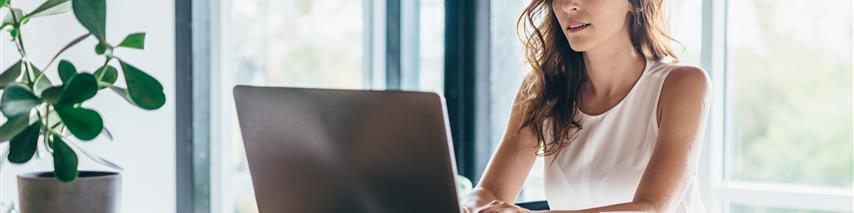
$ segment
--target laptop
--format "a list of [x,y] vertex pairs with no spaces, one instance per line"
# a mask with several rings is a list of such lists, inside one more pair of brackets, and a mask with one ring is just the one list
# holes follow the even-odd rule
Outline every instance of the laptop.
[[455,168],[444,100],[438,94],[425,92],[344,90],[270,87],[238,86],[233,89],[237,112],[258,207],[260,213],[301,212],[426,212],[435,213],[459,211],[454,179]]

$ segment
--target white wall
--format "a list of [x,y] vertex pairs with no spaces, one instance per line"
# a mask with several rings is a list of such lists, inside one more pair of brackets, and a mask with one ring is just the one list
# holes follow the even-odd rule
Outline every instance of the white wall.
[[[103,90],[92,100],[84,104],[99,111],[104,119],[105,126],[109,128],[115,137],[115,141],[111,142],[102,137],[90,142],[77,143],[84,148],[124,167],[122,195],[122,212],[175,212],[175,143],[174,16],[174,2],[170,0],[108,0],[107,37],[110,43],[117,44],[130,32],[147,32],[146,50],[117,50],[116,55],[154,76],[163,84],[167,98],[166,105],[156,111],[147,111],[134,107],[112,92]],[[23,32],[24,40],[31,58],[39,67],[43,67],[62,46],[74,38],[85,33],[85,29],[79,25],[71,12],[62,15],[37,18],[28,23]],[[0,173],[2,180],[2,200],[17,200],[17,188],[14,175],[28,171],[52,169],[51,158],[46,154],[44,159],[36,159],[23,165],[6,164]],[[69,59],[81,70],[93,70],[103,62],[103,58],[94,54],[95,38],[91,38],[66,52],[61,58]],[[2,49],[2,70],[19,57],[13,44],[9,41],[8,34],[4,32],[0,42]],[[13,0],[13,6],[23,8],[26,12],[31,10],[42,1]],[[81,169],[110,170],[78,154],[81,159]],[[56,65],[48,69],[56,82]]]

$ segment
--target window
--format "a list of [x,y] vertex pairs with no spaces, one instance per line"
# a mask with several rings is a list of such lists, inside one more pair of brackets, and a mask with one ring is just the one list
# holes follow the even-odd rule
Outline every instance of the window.
[[[216,56],[221,58],[220,63],[214,67],[216,72],[212,80],[212,131],[211,207],[213,212],[231,212],[246,213],[258,211],[234,106],[231,87],[240,84],[275,86],[358,89],[385,89],[385,67],[385,1],[381,0],[221,0],[219,14],[214,14],[214,19],[219,21],[214,46]],[[443,92],[444,20],[444,0],[422,0],[418,2],[401,1],[401,30],[401,49],[402,67],[400,83],[402,89]]]
[[[219,69],[215,96],[219,100],[212,105],[221,109],[212,109],[219,131],[212,131],[219,145],[212,146],[221,157],[215,157],[212,163],[212,185],[214,193],[213,203],[222,205],[212,207],[216,212],[257,212],[252,186],[231,93],[233,86],[239,84],[278,86],[340,88],[357,89],[364,87],[363,73],[364,53],[363,3],[359,1],[331,0],[254,0],[222,1],[220,54],[223,59]],[[329,63],[332,58],[336,63]]]
[[[725,79],[722,83],[726,90],[724,116],[724,184],[740,190],[758,192],[766,190],[777,191],[776,195],[797,193],[807,196],[808,200],[792,200],[790,196],[779,196],[774,201],[758,202],[754,199],[724,199],[730,206],[724,208],[731,212],[809,212],[806,210],[851,211],[851,194],[854,165],[852,161],[852,32],[851,1],[838,0],[824,1],[794,1],[740,0],[728,2]],[[847,200],[849,202],[839,202],[818,206],[821,200]],[[804,210],[791,210],[787,208],[795,208]],[[767,196],[776,196],[768,192]]]
[[[731,121],[728,176],[731,181],[753,181],[835,188],[850,188],[852,184],[852,135],[851,28],[850,1],[822,1],[816,2],[748,0],[730,2],[730,20],[740,20],[729,23],[728,45],[729,55],[729,91],[731,111],[728,116]],[[792,13],[802,14],[794,17]]]

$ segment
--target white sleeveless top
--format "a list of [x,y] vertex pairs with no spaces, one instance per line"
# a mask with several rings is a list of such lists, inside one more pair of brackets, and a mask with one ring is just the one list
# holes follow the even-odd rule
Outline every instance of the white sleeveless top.
[[[599,207],[632,201],[643,173],[651,157],[658,135],[657,108],[660,93],[664,80],[676,65],[648,60],[642,75],[624,99],[611,109],[599,115],[588,115],[579,111],[582,128],[568,146],[564,148],[557,157],[550,155],[545,157],[545,171],[544,178],[545,194],[552,210],[575,210]],[[696,174],[690,177],[689,185],[675,212],[705,212],[699,194],[699,185]],[[549,122],[545,126],[547,140],[551,140]]]

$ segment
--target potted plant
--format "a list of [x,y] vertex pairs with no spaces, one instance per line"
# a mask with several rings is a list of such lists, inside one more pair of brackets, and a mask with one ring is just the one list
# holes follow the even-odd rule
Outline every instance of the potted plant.
[[[100,92],[106,90],[117,93],[131,104],[143,109],[152,110],[162,107],[166,100],[162,86],[157,80],[113,53],[114,48],[144,49],[145,33],[131,33],[114,46],[106,36],[106,0],[47,0],[29,12],[13,7],[12,0],[0,0],[0,13],[5,13],[0,26],[1,33],[8,33],[20,56],[19,60],[0,73],[0,119],[0,143],[9,142],[7,159],[13,163],[21,164],[29,161],[41,146],[53,159],[54,171],[18,175],[20,210],[25,213],[30,212],[118,212],[118,205],[120,186],[120,176],[119,172],[99,171],[78,171],[78,152],[100,162],[104,161],[89,154],[75,145],[75,140],[90,141],[102,134],[112,141],[112,137],[104,127],[102,118],[98,112],[85,106],[85,102]],[[40,53],[27,52],[22,29],[30,19],[63,13],[72,11],[77,21],[89,32],[74,39],[58,51],[46,65],[39,66],[31,61],[29,56]],[[70,61],[60,59],[64,51],[86,39],[98,39],[94,51],[105,59],[101,66],[87,68],[93,72],[80,70]],[[46,73],[55,70],[59,79],[49,79]],[[124,85],[118,78],[123,78]]]

